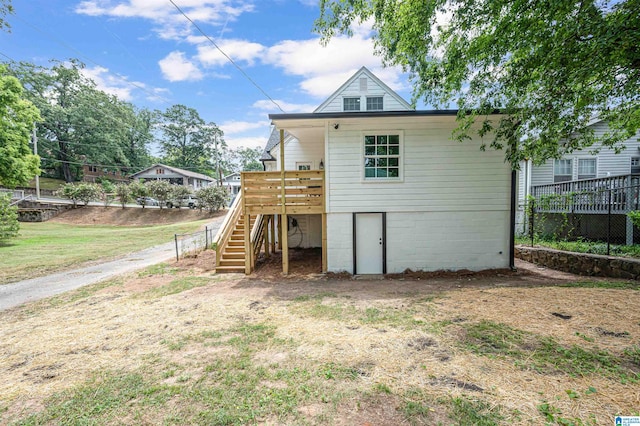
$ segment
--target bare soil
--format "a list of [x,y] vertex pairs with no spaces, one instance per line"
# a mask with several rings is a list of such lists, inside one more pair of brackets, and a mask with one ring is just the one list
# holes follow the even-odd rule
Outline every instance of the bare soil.
[[70,209],[63,212],[54,218],[49,222],[79,225],[106,225],[129,226],[160,225],[194,221],[216,217],[225,214],[226,210],[212,213],[202,210],[184,208],[178,209],[167,209],[130,207],[124,208],[112,206],[106,207],[82,206],[75,209]]

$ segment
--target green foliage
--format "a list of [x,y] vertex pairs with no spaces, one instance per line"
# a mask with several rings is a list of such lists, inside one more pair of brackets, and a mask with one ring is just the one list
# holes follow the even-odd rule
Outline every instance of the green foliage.
[[162,133],[161,148],[167,164],[209,175],[214,169],[210,159],[219,155],[219,150],[225,146],[222,132],[215,123],[206,123],[195,109],[179,104],[170,107],[164,112],[156,111],[156,118],[159,128]]
[[[539,412],[545,419],[547,425],[556,424],[562,426],[593,426],[598,425],[594,417],[584,423],[580,418],[569,418],[561,416],[562,411],[548,402],[549,401],[544,401],[536,407]],[[570,390],[566,392],[574,392]]]
[[78,183],[68,183],[64,185],[58,193],[67,198],[73,201],[75,207],[78,201],[82,201],[86,207],[90,201],[99,201],[103,193],[102,186],[94,183],[82,182]]
[[117,186],[107,178],[98,180],[98,182],[101,186],[102,198],[105,208],[114,200],[117,195],[115,192]]
[[144,197],[149,196],[149,189],[143,182],[139,181],[133,181],[129,186],[131,197],[134,199],[142,198],[143,204],[142,202],[142,207],[145,208]]
[[171,185],[168,181],[164,180],[150,180],[144,183],[148,190],[148,194],[152,197],[156,199],[160,202],[160,209],[162,209],[166,202],[171,198],[172,192],[174,185]]
[[631,211],[627,213],[627,215],[631,220],[634,226],[638,228],[640,228],[640,211]]
[[231,151],[232,158],[234,163],[238,169],[238,171],[263,171],[263,165],[259,160],[262,153],[262,148],[250,148],[240,147],[236,149]]
[[219,186],[210,185],[196,191],[195,195],[197,196],[201,208],[205,208],[210,212],[215,212],[227,204],[229,195],[226,188]]
[[451,405],[450,418],[454,421],[456,425],[492,426],[501,424],[501,422],[505,417],[500,413],[501,407],[490,404],[480,400],[474,400],[463,397],[457,397],[451,399]]
[[73,60],[62,62],[54,61],[50,68],[24,63],[11,65],[12,72],[20,81],[25,88],[28,99],[36,105],[41,112],[42,120],[37,124],[40,152],[50,153],[42,157],[42,169],[47,171],[54,177],[62,177],[67,183],[79,180],[83,164],[101,164],[112,165],[116,168],[130,167],[135,168],[145,166],[148,160],[147,145],[152,139],[153,121],[151,112],[144,110],[137,110],[131,105],[119,100],[116,96],[108,94],[98,89],[95,82],[81,72],[85,66],[81,61]]
[[132,192],[129,184],[121,183],[115,186],[115,195],[119,198],[122,208],[124,209],[127,202],[131,201],[132,197]]
[[[39,172],[40,158],[33,154],[29,146],[30,136],[35,122],[41,118],[37,108],[26,97],[19,80],[9,74],[7,69],[4,65],[0,65],[0,185],[12,188],[21,185],[26,185]],[[0,30],[3,25],[2,19],[0,19]]]
[[[637,0],[624,0],[616,2],[574,1],[445,0],[363,1],[322,0],[316,27],[326,41],[339,32],[352,34],[352,27],[360,22],[373,21],[376,48],[386,64],[399,66],[409,72],[413,85],[414,100],[422,99],[425,104],[441,107],[456,101],[460,110],[458,130],[453,134],[457,140],[464,140],[474,133],[484,138],[488,147],[505,151],[505,160],[515,167],[522,159],[532,159],[536,164],[582,147],[590,147],[597,140],[608,146],[620,148],[619,143],[635,134],[640,126],[640,56],[637,47],[640,43],[640,17]],[[597,136],[588,125],[594,115],[609,122],[610,131]],[[506,115],[500,117],[490,115],[497,107]]]
[[5,30],[10,31],[10,26],[6,20],[5,18],[7,14],[11,14],[15,11],[14,10],[11,4],[11,0],[2,0],[2,3],[0,5],[0,30],[7,29]]
[[179,205],[181,199],[189,196],[192,192],[191,188],[183,185],[172,185],[170,196],[169,200],[174,200],[174,204]]
[[0,192],[0,244],[5,243],[9,240],[18,236],[20,227],[18,220],[17,206],[11,206],[11,196]]

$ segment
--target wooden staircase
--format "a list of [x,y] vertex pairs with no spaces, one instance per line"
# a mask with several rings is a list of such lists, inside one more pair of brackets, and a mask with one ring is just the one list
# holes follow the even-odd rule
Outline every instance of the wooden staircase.
[[[217,261],[216,272],[221,273],[245,273],[245,267],[246,253],[244,237],[245,221],[245,215],[240,215],[234,225],[227,242],[224,247],[223,246],[219,252],[219,258]],[[254,224],[256,216],[251,216],[251,226]]]

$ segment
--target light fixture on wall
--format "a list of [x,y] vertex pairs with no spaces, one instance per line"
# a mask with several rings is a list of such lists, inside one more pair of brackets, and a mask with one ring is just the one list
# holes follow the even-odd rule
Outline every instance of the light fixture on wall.
[[336,130],[340,129],[339,128],[339,122],[338,124],[337,122],[333,124],[333,128]]
[[321,159],[319,164],[319,168],[320,170],[324,170],[324,164],[322,159]]

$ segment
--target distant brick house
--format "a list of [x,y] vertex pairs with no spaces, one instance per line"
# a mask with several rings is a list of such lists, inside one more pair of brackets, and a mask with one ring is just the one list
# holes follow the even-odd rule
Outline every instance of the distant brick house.
[[128,183],[130,180],[128,176],[120,170],[115,170],[94,165],[85,164],[83,167],[83,176],[82,181],[95,183],[99,179],[105,178],[115,182],[119,182]]

